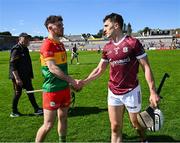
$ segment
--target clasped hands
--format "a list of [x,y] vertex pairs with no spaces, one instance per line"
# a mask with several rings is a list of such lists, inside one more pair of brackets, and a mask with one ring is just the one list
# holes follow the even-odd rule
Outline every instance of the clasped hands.
[[85,86],[85,84],[86,84],[84,80],[81,80],[75,79],[72,85],[71,86],[72,89],[77,92],[81,90],[82,90],[83,86]]

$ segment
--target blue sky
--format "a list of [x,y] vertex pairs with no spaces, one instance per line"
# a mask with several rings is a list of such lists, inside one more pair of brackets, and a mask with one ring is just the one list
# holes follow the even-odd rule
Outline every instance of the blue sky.
[[14,35],[18,35],[22,32],[27,32],[33,36],[38,35],[47,36],[47,31],[44,26],[44,22],[48,15],[62,15],[64,22],[65,34],[78,34],[87,33],[96,34],[103,26],[103,21],[104,16],[113,12],[121,14],[123,16],[125,23],[131,23],[133,31],[134,32],[144,28],[146,26],[153,28],[167,29],[172,28],[180,28],[180,0],[0,0],[0,32],[5,31],[10,31]]

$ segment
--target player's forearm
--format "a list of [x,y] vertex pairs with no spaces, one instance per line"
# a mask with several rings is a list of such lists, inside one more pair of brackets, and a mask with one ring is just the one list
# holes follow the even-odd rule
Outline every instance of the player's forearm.
[[149,87],[150,95],[149,101],[150,101],[152,107],[157,107],[158,102],[160,99],[158,95],[157,94],[155,86],[155,81],[150,67],[145,69],[145,74],[147,82]]
[[145,72],[144,70],[145,74],[145,77],[149,87],[150,93],[152,93],[156,91],[155,82],[153,75],[153,74],[150,67],[148,66],[146,67],[145,68]]
[[145,77],[149,87],[150,93],[155,93],[156,92],[155,83],[155,82],[152,71],[151,70],[149,62],[147,57],[145,57],[139,60],[139,61],[145,74]]
[[94,69],[84,81],[85,84],[89,83],[91,81],[96,79],[102,75],[106,69],[108,64],[108,63],[105,62],[101,60],[98,65],[97,68]]
[[84,81],[85,84],[87,84],[92,81],[96,79],[102,75],[103,71],[97,68],[95,69],[94,69]]
[[75,80],[69,76],[65,74],[64,73],[64,72],[60,70],[57,66],[54,65],[49,68],[50,72],[54,74],[57,78],[67,81],[69,83],[74,84],[75,82]]

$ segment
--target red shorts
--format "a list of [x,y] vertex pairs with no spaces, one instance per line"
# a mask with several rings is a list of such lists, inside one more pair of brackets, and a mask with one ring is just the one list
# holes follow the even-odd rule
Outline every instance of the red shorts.
[[43,92],[43,108],[45,109],[52,110],[56,110],[60,107],[69,107],[71,100],[70,92],[70,88],[69,87],[67,88],[66,89],[54,92]]

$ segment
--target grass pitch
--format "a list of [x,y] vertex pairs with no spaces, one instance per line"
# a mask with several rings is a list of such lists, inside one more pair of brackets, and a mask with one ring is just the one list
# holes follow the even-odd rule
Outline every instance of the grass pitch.
[[[109,76],[109,70],[107,69],[105,73],[98,79],[92,82],[80,92],[76,93],[76,100],[75,107],[69,115],[68,122],[68,129],[67,142],[110,142],[110,127],[107,109],[107,84]],[[166,72],[170,74],[170,78],[165,82],[160,95],[164,97],[160,104],[160,107],[164,114],[165,119],[164,121],[164,125],[160,131],[154,132],[147,131],[147,134],[150,141],[159,141],[163,142],[180,141],[180,69],[180,50],[173,50],[169,51],[147,51],[156,82],[156,86],[158,86],[163,75]],[[34,142],[37,131],[43,122],[43,117],[31,116],[33,110],[25,93],[22,94],[19,103],[19,109],[25,116],[14,118],[10,118],[9,116],[11,112],[13,89],[12,84],[8,78],[9,66],[9,52],[0,52],[0,128],[0,142]],[[74,64],[68,66],[70,75],[75,78],[82,79],[86,77],[97,65],[102,55],[95,52],[82,51],[79,55],[80,64],[76,66],[76,62],[74,59]],[[41,89],[43,78],[40,69],[39,56],[39,52],[32,52],[31,56],[33,64],[34,76],[33,84],[35,89]],[[127,113],[125,113],[123,131],[124,141],[138,141],[138,137],[135,131],[130,124]],[[143,97],[143,102],[142,109],[145,109],[148,105],[149,90],[142,71],[140,68],[139,76]],[[58,142],[57,125],[57,121],[51,131],[47,136],[45,142]],[[35,93],[38,104],[41,105],[42,101],[41,93]],[[70,64],[70,53],[68,53],[68,59]]]

